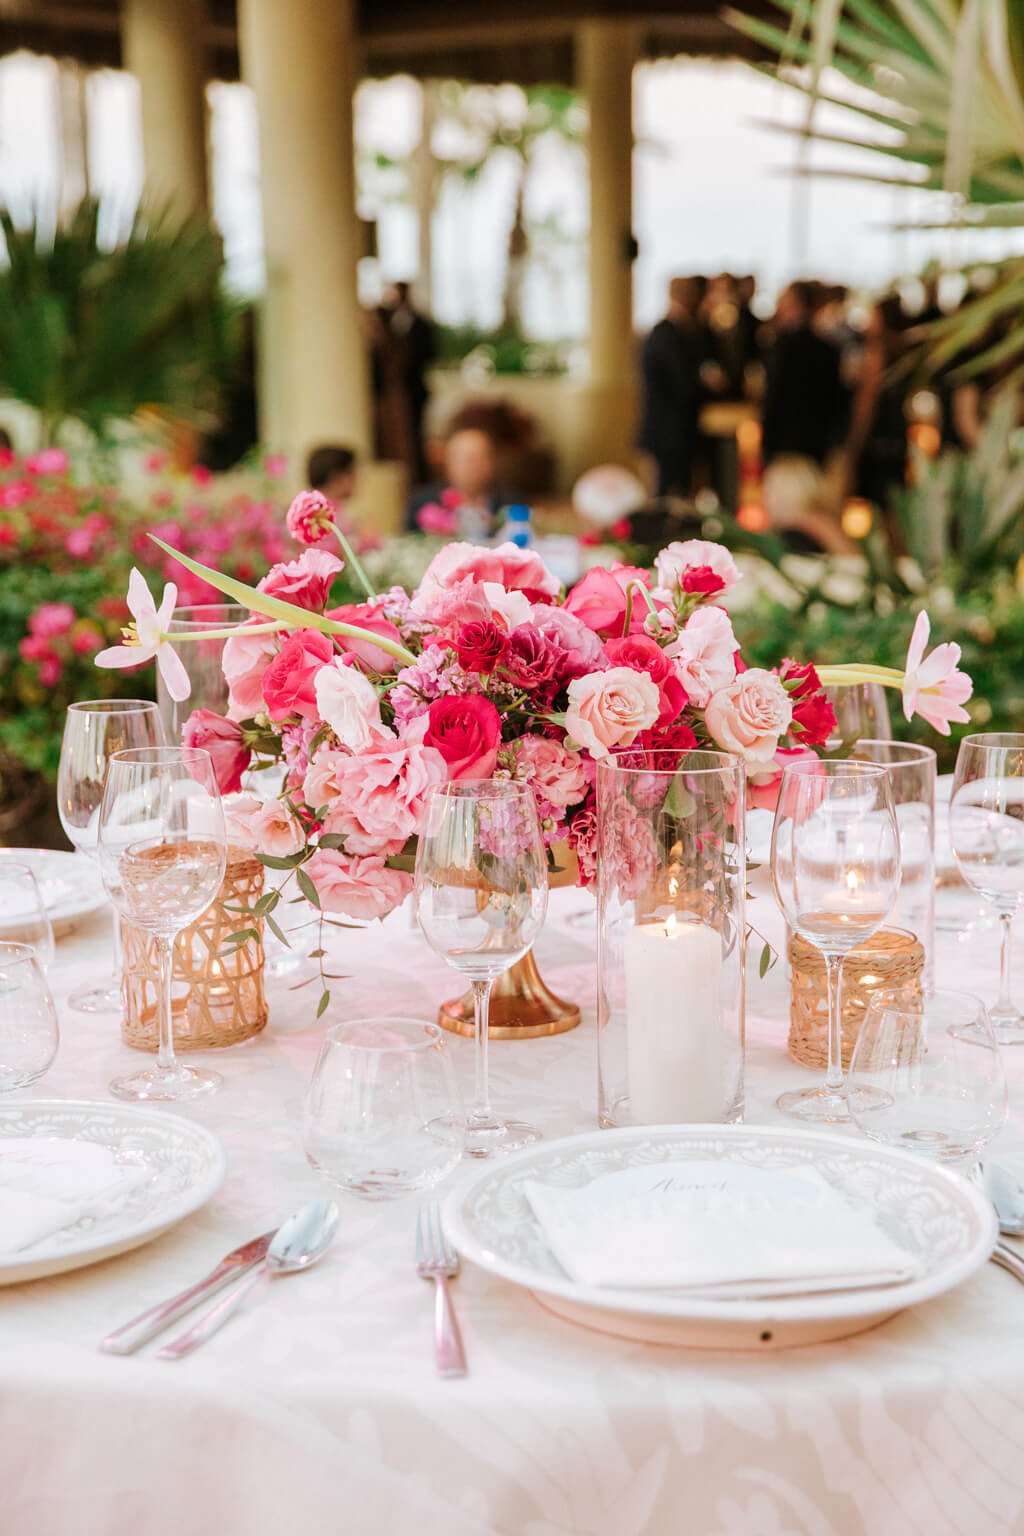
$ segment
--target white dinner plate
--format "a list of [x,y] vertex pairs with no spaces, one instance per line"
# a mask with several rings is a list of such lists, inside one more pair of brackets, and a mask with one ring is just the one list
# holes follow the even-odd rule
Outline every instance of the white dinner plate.
[[[55,938],[60,938],[71,932],[84,918],[108,904],[98,867],[85,855],[55,850],[26,848],[7,848],[0,851],[0,857],[29,865],[33,870],[52,924]],[[19,931],[18,913],[2,912],[0,916],[0,939],[16,939]]]
[[[444,1203],[446,1233],[463,1256],[490,1273],[530,1290],[549,1310],[594,1329],[644,1341],[705,1348],[778,1348],[839,1338],[871,1328],[904,1308],[932,1298],[963,1282],[987,1260],[998,1237],[994,1212],[984,1195],[960,1176],[911,1153],[844,1136],[804,1128],[706,1125],[633,1128],[592,1132],[534,1146],[490,1164],[458,1186]],[[912,1280],[892,1285],[774,1298],[697,1299],[681,1290],[631,1290],[579,1285],[568,1277],[553,1255],[522,1188],[532,1178],[555,1186],[578,1187],[601,1175],[654,1163],[687,1160],[728,1160],[758,1168],[812,1167],[852,1200],[871,1209],[879,1226],[922,1260],[922,1271]]]
[[52,1100],[0,1106],[0,1159],[5,1137],[73,1138],[109,1147],[129,1165],[146,1171],[150,1176],[127,1196],[115,1214],[86,1217],[19,1252],[0,1255],[0,1286],[53,1275],[104,1260],[148,1242],[202,1206],[220,1188],[227,1164],[222,1142],[206,1128],[182,1116],[149,1107]]

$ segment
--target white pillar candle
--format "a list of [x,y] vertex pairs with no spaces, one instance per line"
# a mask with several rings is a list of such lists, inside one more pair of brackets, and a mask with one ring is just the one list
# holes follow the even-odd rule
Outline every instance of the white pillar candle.
[[668,918],[667,922],[641,923],[628,930],[624,938],[628,1078],[632,1122],[638,1124],[719,1122],[723,1117],[725,1101],[725,1056],[723,1030],[721,936],[707,924]]

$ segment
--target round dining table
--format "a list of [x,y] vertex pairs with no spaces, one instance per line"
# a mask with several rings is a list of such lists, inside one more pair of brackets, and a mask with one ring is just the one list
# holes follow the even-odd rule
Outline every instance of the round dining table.
[[[317,982],[300,987],[305,971],[269,979],[270,1024],[254,1041],[205,1057],[224,1074],[222,1091],[179,1110],[215,1131],[227,1149],[227,1176],[217,1195],[188,1219],[138,1250],[67,1274],[0,1289],[0,1536],[554,1536],[1001,1536],[1024,1531],[1024,1287],[990,1262],[957,1289],[845,1341],[766,1353],[691,1350],[630,1342],[560,1320],[526,1292],[466,1263],[452,1288],[469,1364],[464,1379],[441,1379],[433,1359],[433,1293],[415,1271],[416,1198],[373,1203],[340,1193],[341,1223],[333,1247],[310,1273],[268,1281],[207,1345],[180,1361],[156,1360],[156,1343],[128,1358],[105,1355],[97,1347],[106,1333],[204,1275],[228,1251],[328,1189],[303,1154],[302,1101],[328,1022],[395,1013],[428,1018],[461,987],[414,927],[408,906],[364,931],[332,930],[330,968],[338,973],[327,1018],[316,1021]],[[574,889],[555,891],[536,955],[546,980],[582,1008],[582,1026],[558,1037],[491,1043],[495,1107],[530,1120],[549,1138],[597,1128],[596,927],[591,896]],[[60,1016],[61,1048],[47,1076],[6,1102],[55,1098],[108,1101],[107,1082],[139,1058],[121,1042],[117,1017],[71,1012],[66,994],[110,966],[109,916],[98,912],[60,942],[50,977]],[[760,980],[755,944],[748,966],[746,1120],[777,1122],[776,1094],[814,1078],[786,1054],[787,985],[782,961]],[[991,921],[964,928],[963,892],[939,892],[938,983],[995,993],[999,938]],[[1024,1177],[1024,1049],[1006,1051],[1011,1109],[994,1154]],[[782,935],[772,897],[761,887],[747,917],[778,943]],[[472,1081],[472,1041],[451,1035],[448,1044],[465,1090]]]

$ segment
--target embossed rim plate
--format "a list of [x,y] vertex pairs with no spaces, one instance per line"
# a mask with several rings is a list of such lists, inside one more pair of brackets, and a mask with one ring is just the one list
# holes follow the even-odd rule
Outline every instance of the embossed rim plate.
[[203,1205],[220,1188],[226,1169],[226,1155],[222,1143],[210,1130],[182,1116],[142,1106],[110,1105],[82,1101],[38,1100],[0,1107],[0,1157],[5,1137],[46,1135],[97,1142],[144,1156],[154,1169],[154,1179],[131,1196],[124,1209],[114,1215],[81,1221],[18,1253],[0,1255],[0,1286],[54,1275],[104,1260],[149,1242]]
[[[838,1338],[873,1327],[898,1311],[938,1296],[963,1282],[987,1261],[998,1235],[994,1211],[984,1195],[960,1175],[906,1151],[827,1132],[780,1126],[699,1125],[628,1128],[593,1132],[539,1144],[490,1164],[461,1182],[444,1201],[444,1228],[461,1255],[486,1271],[531,1291],[546,1308],[591,1328],[644,1341],[708,1348],[777,1348]],[[529,1177],[576,1187],[603,1173],[654,1162],[687,1158],[728,1158],[761,1166],[813,1165],[831,1182],[873,1203],[883,1225],[923,1256],[926,1268],[918,1278],[896,1285],[776,1298],[695,1299],[683,1293],[586,1287],[570,1280],[554,1258],[520,1188]]]
[[[108,903],[97,867],[84,855],[58,850],[12,847],[0,850],[0,857],[28,864],[35,874],[53,927],[54,937],[59,939],[73,931],[84,918],[101,909]],[[20,930],[17,918],[7,919],[0,916],[0,938],[16,939]]]

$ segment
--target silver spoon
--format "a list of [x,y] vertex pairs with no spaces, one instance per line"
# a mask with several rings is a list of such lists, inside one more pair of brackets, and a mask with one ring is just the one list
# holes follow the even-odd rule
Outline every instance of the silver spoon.
[[[1024,1235],[1024,1191],[1012,1174],[997,1164],[986,1161],[981,1170],[983,1188],[995,1209],[1001,1233],[1011,1236]],[[1007,1270],[1024,1283],[1024,1258],[1006,1244],[998,1242],[991,1256],[993,1262]]]
[[334,1238],[340,1219],[339,1207],[333,1200],[318,1200],[307,1204],[295,1212],[277,1231],[264,1260],[242,1278],[218,1303],[202,1316],[195,1326],[157,1352],[157,1359],[178,1359],[190,1353],[217,1332],[239,1307],[244,1299],[265,1273],[276,1276],[294,1273],[310,1267],[324,1254]]

